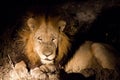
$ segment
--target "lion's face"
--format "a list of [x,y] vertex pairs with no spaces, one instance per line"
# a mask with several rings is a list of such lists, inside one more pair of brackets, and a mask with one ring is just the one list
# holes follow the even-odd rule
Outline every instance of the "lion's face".
[[[61,32],[62,32],[66,24],[63,20],[54,19],[50,20],[52,19],[45,20],[44,18],[42,19],[38,19],[30,18],[29,20],[28,18],[27,24],[30,30],[31,31],[29,36],[30,36],[27,42],[29,44],[26,46],[27,50],[27,56],[32,55],[33,55],[37,54],[39,57],[42,64],[52,64],[54,63],[56,58],[57,58],[58,53],[59,55],[59,50],[60,44],[63,40],[61,36]],[[32,50],[28,50],[31,49],[27,47],[32,46],[30,47],[34,49]],[[33,53],[30,53],[31,52]]]
[[[54,62],[55,57],[56,59],[58,44],[59,40],[59,36],[58,32],[54,31],[53,33],[53,30],[52,30],[48,27],[45,26],[47,25],[42,25],[41,25],[39,29],[35,32],[33,40],[34,40],[34,51],[38,54],[40,58],[42,63],[45,64],[55,63]],[[46,28],[44,28],[43,27],[46,27]],[[43,28],[44,29],[40,29],[42,28]],[[48,25],[49,26],[51,25]]]
[[23,29],[20,33],[21,39],[24,43],[25,48],[24,51],[25,49],[25,54],[29,60],[32,65],[35,66],[42,64],[40,63],[45,64],[59,64],[60,61],[62,61],[63,57],[66,55],[68,50],[70,46],[69,39],[63,32],[63,31],[65,27],[66,23],[63,19],[62,21],[59,17],[50,17],[46,19],[46,18],[42,16],[43,17],[38,17],[38,16],[36,17],[27,19],[27,23],[25,23],[25,27]]

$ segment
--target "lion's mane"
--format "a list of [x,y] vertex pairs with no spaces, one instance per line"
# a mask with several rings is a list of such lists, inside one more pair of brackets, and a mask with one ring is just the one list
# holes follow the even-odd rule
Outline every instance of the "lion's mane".
[[[18,32],[20,36],[20,41],[22,41],[24,46],[24,52],[30,62],[31,65],[35,65],[35,66],[40,64],[41,63],[40,60],[40,56],[39,58],[38,54],[35,53],[33,49],[34,48],[33,45],[34,45],[33,40],[33,35],[36,31],[38,28],[39,27],[35,27],[34,32],[31,33],[31,31],[27,24],[27,22],[28,18],[24,20],[24,25],[20,31]],[[62,60],[65,55],[67,55],[67,53],[69,49],[70,45],[69,38],[65,35],[63,31],[61,31],[60,33],[59,31],[59,36],[62,40],[57,43],[59,43],[58,47],[58,51],[56,59],[55,58],[56,63],[58,63]],[[48,19],[53,21],[53,22],[58,20],[58,17],[53,19],[51,18]],[[36,16],[39,17],[41,18],[41,20],[45,17],[41,16]],[[57,29],[54,25],[54,29],[57,30]],[[46,35],[45,33],[44,35]]]

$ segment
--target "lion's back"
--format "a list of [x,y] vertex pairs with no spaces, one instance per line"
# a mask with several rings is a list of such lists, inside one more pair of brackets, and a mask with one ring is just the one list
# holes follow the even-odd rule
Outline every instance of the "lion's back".
[[92,69],[90,68],[95,69],[99,69],[104,68],[111,69],[115,69],[116,63],[116,62],[114,54],[113,56],[114,52],[111,47],[105,44],[98,43],[94,43],[90,41],[86,41],[85,43],[81,45],[77,51],[76,51],[74,55],[70,60],[65,67],[65,71],[69,73],[74,73],[72,72],[78,73],[82,73],[83,70],[88,69]]

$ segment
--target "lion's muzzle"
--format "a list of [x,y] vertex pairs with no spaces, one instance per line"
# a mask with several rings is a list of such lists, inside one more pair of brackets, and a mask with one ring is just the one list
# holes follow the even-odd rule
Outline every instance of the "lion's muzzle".
[[54,61],[56,57],[56,48],[54,44],[42,44],[40,48],[39,46],[39,50],[38,48],[37,52],[40,58],[42,63],[45,64],[54,64]]

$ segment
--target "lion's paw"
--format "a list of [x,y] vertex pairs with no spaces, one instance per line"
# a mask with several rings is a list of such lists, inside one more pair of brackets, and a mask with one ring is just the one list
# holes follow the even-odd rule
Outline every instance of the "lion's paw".
[[31,69],[30,73],[32,77],[33,78],[42,80],[46,80],[48,76],[47,75],[45,72],[41,71],[39,67],[35,67],[37,68]]
[[57,73],[59,73],[54,65],[48,64],[50,65],[42,65],[39,67],[33,68],[35,69],[31,69],[30,73],[32,77],[33,78],[41,80],[59,80],[59,74]]
[[52,73],[56,71],[57,69],[55,65],[51,64],[47,64],[45,65],[41,65],[40,68],[41,71],[47,73]]
[[59,80],[59,71],[56,66],[52,64],[47,64],[49,65],[41,66],[40,69],[45,70],[46,70],[46,72],[49,78],[49,80]]

